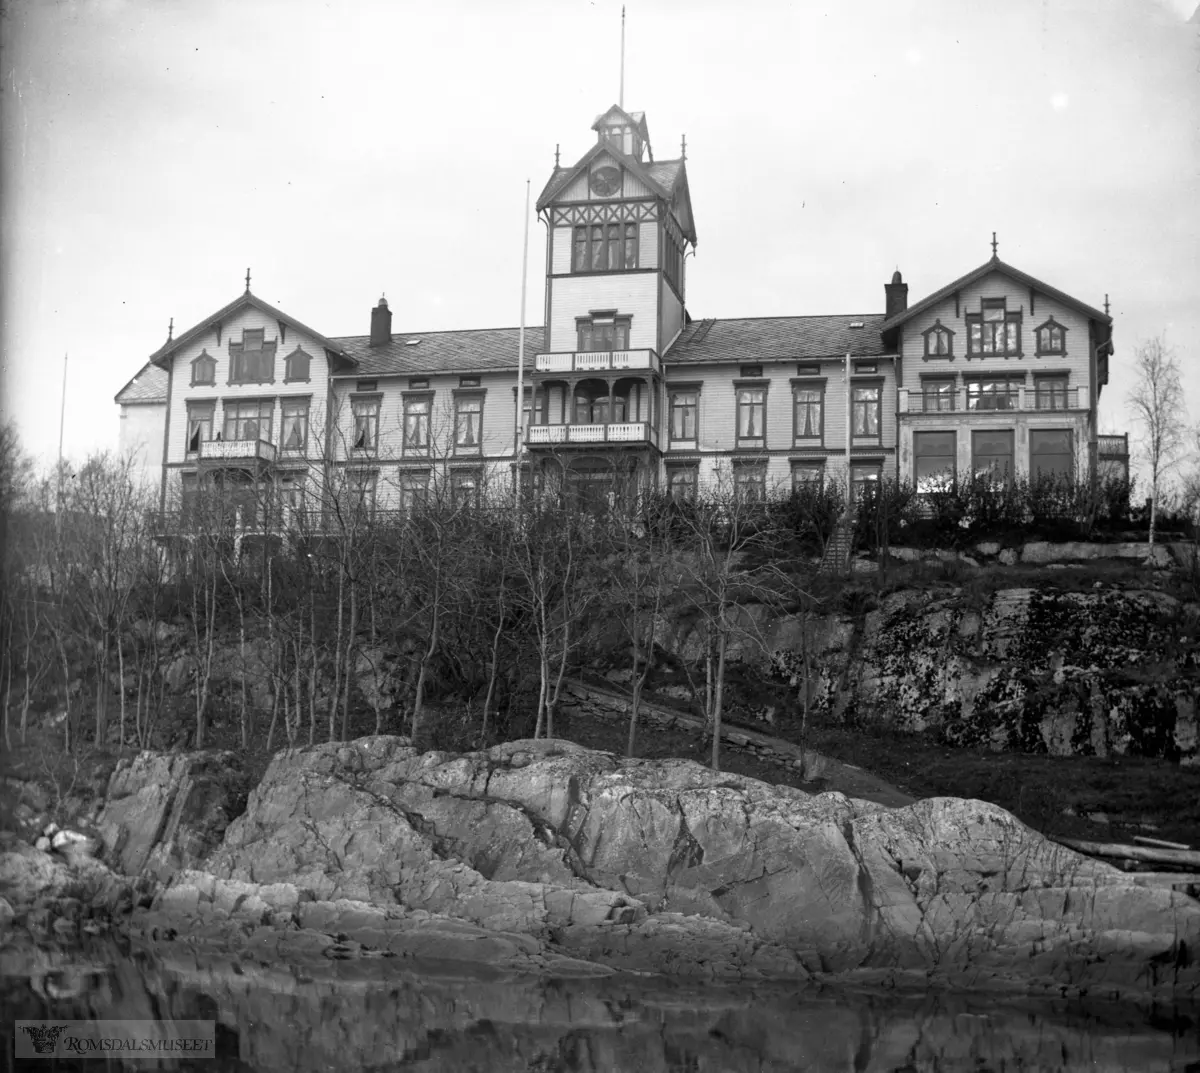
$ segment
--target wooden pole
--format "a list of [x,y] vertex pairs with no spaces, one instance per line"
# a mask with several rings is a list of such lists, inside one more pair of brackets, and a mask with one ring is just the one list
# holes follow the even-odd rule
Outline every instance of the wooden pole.
[[57,463],[56,520],[56,539],[61,533],[61,520],[63,500],[63,451],[65,420],[65,403],[67,384],[67,374],[69,353],[64,352],[63,378],[60,407],[60,430]]
[[518,348],[518,372],[515,421],[516,439],[514,451],[515,467],[514,474],[515,506],[519,508],[521,493],[521,469],[523,453],[525,429],[524,420],[524,365],[529,231],[530,179],[527,179],[525,204],[523,218],[523,254]]

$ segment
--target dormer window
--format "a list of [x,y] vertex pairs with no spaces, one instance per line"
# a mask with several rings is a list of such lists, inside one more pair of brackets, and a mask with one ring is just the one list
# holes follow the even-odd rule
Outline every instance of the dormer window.
[[968,356],[1021,356],[1020,337],[1021,311],[1007,311],[1005,298],[984,298],[979,313],[968,313],[965,318],[968,326]]
[[577,318],[578,352],[624,351],[629,348],[631,317],[612,314],[595,314],[586,318]]
[[285,382],[308,382],[310,377],[311,356],[301,348],[298,348],[285,358]]
[[953,330],[941,325],[940,319],[935,322],[934,326],[922,333],[924,338],[924,357],[953,359],[953,342],[954,334]]
[[1036,329],[1036,355],[1062,355],[1066,354],[1065,339],[1066,328],[1051,318]]
[[216,369],[216,359],[205,350],[191,362],[191,386],[215,385]]

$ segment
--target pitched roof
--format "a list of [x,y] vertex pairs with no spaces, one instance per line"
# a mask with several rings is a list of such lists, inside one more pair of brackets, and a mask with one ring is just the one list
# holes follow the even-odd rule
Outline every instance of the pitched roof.
[[1088,317],[1104,324],[1112,324],[1111,316],[1078,300],[1030,275],[1002,261],[996,256],[982,265],[962,276],[883,323],[883,330],[890,330],[937,304],[961,289],[972,284],[992,272],[998,271],[1046,296],[1073,307]]
[[[484,371],[516,369],[518,362],[519,328],[495,328],[431,332],[393,333],[391,343],[371,347],[369,336],[340,337],[332,341],[356,364],[352,374],[360,376]],[[525,329],[525,360],[527,369],[532,369],[533,356],[544,347],[544,330],[539,326]]]
[[[883,314],[849,314],[808,316],[723,319],[695,321],[686,327],[675,344],[663,358],[669,366],[723,362],[751,362],[776,359],[811,359],[843,356],[848,352],[858,356],[878,356],[892,352],[882,344],[881,329],[884,319]],[[851,322],[863,324],[861,328],[850,328]]]
[[334,342],[282,311],[259,298],[247,290],[232,302],[209,316],[176,338],[170,339],[149,357],[150,362],[164,367],[169,356],[177,350],[193,341],[217,323],[247,307],[253,307],[266,315],[314,338],[324,347],[337,354],[341,354],[341,348]]
[[121,405],[138,404],[166,403],[167,398],[168,372],[148,361],[139,371],[115,396],[115,401]]
[[[585,170],[590,163],[599,155],[607,153],[640,178],[656,193],[665,199],[669,199],[675,182],[682,171],[682,160],[658,162],[659,165],[674,164],[674,169],[663,169],[657,172],[655,162],[644,162],[624,152],[610,141],[598,141],[572,166],[556,168],[539,196],[536,207],[539,212],[576,176]],[[664,185],[660,176],[670,179],[671,185]]]

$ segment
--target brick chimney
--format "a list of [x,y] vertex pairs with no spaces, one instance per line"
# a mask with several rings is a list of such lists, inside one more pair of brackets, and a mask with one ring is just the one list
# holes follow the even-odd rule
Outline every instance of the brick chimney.
[[885,285],[885,318],[889,319],[907,310],[907,301],[908,285],[903,282],[901,274],[898,269],[893,275],[891,283]]
[[386,345],[392,341],[391,326],[392,316],[385,297],[381,297],[377,306],[371,310],[370,346],[376,346]]

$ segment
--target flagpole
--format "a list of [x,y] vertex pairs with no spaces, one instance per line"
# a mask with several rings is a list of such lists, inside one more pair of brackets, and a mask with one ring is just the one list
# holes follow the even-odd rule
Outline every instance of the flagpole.
[[620,61],[620,80],[618,106],[623,109],[624,79],[625,77],[625,7],[623,4],[621,19],[621,38]]
[[515,457],[515,479],[516,505],[519,506],[521,493],[521,468],[525,435],[524,416],[524,367],[529,231],[530,180],[527,179],[523,224],[524,233],[518,351],[518,373],[515,420],[516,434]]
[[63,449],[65,420],[65,403],[67,384],[67,373],[69,354],[65,351],[64,356],[63,377],[60,408],[60,431],[58,447],[57,473],[56,536],[61,533]]

